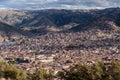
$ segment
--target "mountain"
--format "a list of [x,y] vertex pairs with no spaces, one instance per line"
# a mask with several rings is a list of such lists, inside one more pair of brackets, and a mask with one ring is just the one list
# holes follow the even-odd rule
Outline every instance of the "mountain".
[[10,10],[0,11],[0,20],[5,23],[10,24],[8,25],[14,26],[18,28],[22,28],[24,30],[31,31],[29,32],[36,33],[45,33],[51,31],[80,31],[94,29],[99,29],[104,31],[105,30],[114,31],[119,31],[120,21],[120,8],[106,8],[108,9],[94,10],[63,10],[65,9],[59,10],[54,9],[42,10],[25,10],[21,11],[17,10]]
[[94,17],[88,12],[84,12],[83,10],[83,12],[68,10],[56,10],[52,9],[54,10],[46,10],[30,11],[20,11],[14,10],[4,11],[0,11],[0,20],[9,24],[10,25],[20,27],[31,27],[35,26],[33,27],[50,26],[54,26],[58,27],[66,25],[72,23],[79,23],[77,24],[85,22],[87,23],[88,21],[86,20],[90,20]]
[[20,38],[28,35],[28,33],[17,28],[9,25],[5,23],[1,22],[0,23],[0,42],[7,41],[15,39],[19,39]]

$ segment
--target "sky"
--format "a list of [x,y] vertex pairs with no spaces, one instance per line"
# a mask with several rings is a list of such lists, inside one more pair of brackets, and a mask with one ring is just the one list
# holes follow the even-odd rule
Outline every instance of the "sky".
[[119,7],[120,3],[120,0],[0,0],[0,9],[10,9],[25,10],[32,10],[47,9],[99,9],[113,7]]

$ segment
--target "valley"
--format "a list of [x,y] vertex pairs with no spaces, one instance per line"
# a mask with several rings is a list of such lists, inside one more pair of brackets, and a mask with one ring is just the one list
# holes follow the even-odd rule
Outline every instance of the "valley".
[[[107,8],[109,9],[97,10],[51,10],[29,11],[14,11],[0,12],[0,16],[1,22],[0,27],[1,37],[2,35],[0,46],[0,59],[8,62],[13,64],[18,68],[26,70],[31,72],[36,69],[36,66],[43,65],[41,66],[45,69],[54,71],[55,73],[63,69],[67,69],[71,66],[73,66],[80,62],[80,63],[85,64],[91,65],[98,62],[98,61],[102,61],[107,64],[111,62],[112,61],[120,61],[120,27],[119,23],[120,17],[120,8]],[[7,14],[4,13],[9,13]]]

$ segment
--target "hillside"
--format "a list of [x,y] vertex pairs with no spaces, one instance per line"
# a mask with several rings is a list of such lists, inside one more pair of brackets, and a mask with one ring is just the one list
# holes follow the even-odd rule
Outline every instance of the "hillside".
[[28,33],[23,31],[19,29],[14,27],[2,22],[0,22],[0,42],[7,41],[13,39],[17,39],[21,37],[29,35],[28,34]]
[[20,27],[34,27],[32,26],[37,27],[51,26],[55,26],[58,27],[73,23],[80,24],[82,23],[83,25],[83,22],[87,22],[86,23],[90,20],[93,19],[93,15],[92,17],[91,13],[82,11],[81,12],[77,11],[67,10],[56,10],[52,9],[54,10],[47,10],[31,11],[20,11],[14,10],[4,11],[0,11],[0,20],[9,24],[10,25]]
[[42,10],[26,11],[28,10],[23,11],[13,10],[0,12],[1,16],[0,27],[0,42],[4,41],[8,41],[6,42],[0,43],[0,50],[1,56],[0,54],[1,59],[11,63],[16,66],[16,67],[24,70],[29,72],[33,72],[39,65],[43,66],[44,69],[52,70],[54,72],[64,70],[69,70],[70,66],[75,65],[80,62],[83,64],[91,65],[96,63],[100,61],[105,62],[103,63],[108,64],[113,61],[120,61],[120,8],[107,8],[109,9],[93,10],[57,10],[53,9],[47,10]]
[[[113,26],[116,31],[117,28],[117,31],[119,26],[120,26],[120,8],[107,8],[109,9],[97,10],[54,10],[56,9],[45,10],[27,11],[10,10],[6,11],[0,11],[0,19],[1,21],[13,26],[18,27],[22,27],[24,30],[24,28],[30,30],[31,30],[31,27],[33,32],[49,31],[55,31],[53,30],[59,31],[64,30],[64,31],[68,30],[73,31],[79,31],[88,29],[88,30],[96,27],[102,30],[109,28],[108,30],[113,30]],[[52,26],[52,29],[48,29],[51,28]],[[36,30],[37,28],[37,31]]]

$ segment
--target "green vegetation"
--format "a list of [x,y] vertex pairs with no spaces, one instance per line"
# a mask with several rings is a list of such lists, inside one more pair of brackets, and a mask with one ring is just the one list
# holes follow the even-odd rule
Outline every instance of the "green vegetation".
[[0,79],[1,80],[1,78],[5,78],[5,80],[53,80],[53,72],[51,71],[47,72],[47,70],[42,69],[42,67],[37,68],[33,73],[29,73],[24,71],[20,69],[18,69],[11,64],[3,61],[0,61]]
[[[97,62],[99,63],[90,66],[83,64],[78,64],[73,67],[69,68],[71,69],[65,70],[60,71],[56,77],[59,78],[61,79],[59,80],[120,80],[120,62],[112,62],[108,64],[107,65],[102,62]],[[41,66],[36,69],[33,73],[23,71],[23,70],[15,68],[12,64],[2,61],[0,61],[0,79],[3,78],[5,78],[5,80],[54,80],[53,72],[51,71],[44,70]]]
[[0,78],[4,78],[8,80],[26,80],[27,78],[26,77],[26,73],[22,70],[17,69],[11,64],[7,63],[3,61],[0,61]]
[[54,80],[53,73],[52,71],[47,72],[47,70],[44,70],[40,65],[40,67],[36,69],[33,73],[34,74],[28,74],[28,80]]
[[63,80],[120,80],[120,62],[113,62],[107,65],[103,64],[105,63],[99,62],[98,63],[91,66],[78,64],[76,66],[72,67],[68,70],[64,70],[58,73],[59,78]]

